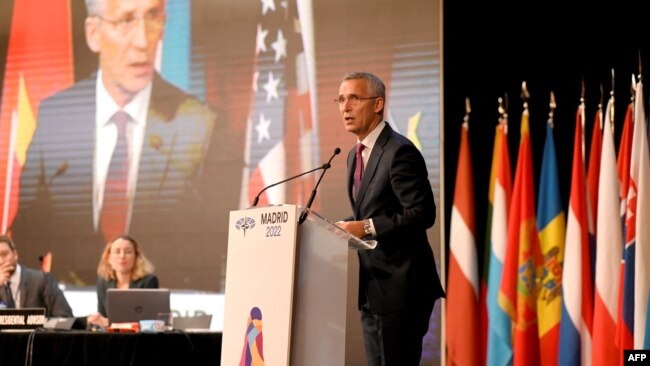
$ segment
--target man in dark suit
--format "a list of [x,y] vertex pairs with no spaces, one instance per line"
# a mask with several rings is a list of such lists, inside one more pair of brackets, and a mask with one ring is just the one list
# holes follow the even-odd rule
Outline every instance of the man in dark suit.
[[166,287],[220,290],[220,245],[226,247],[228,211],[237,207],[239,179],[219,172],[227,164],[237,164],[239,151],[228,145],[232,140],[223,117],[193,96],[187,94],[160,77],[153,66],[166,19],[164,0],[87,0],[88,15],[85,22],[86,41],[90,49],[99,55],[100,68],[97,74],[43,101],[40,106],[37,125],[22,174],[19,210],[10,232],[29,250],[29,258],[35,258],[49,251],[53,252],[54,262],[53,271],[59,278],[78,283],[94,284],[98,258],[105,244],[118,235],[129,233],[151,248],[151,258],[158,268],[161,282]]
[[374,250],[359,251],[360,269],[359,304],[368,365],[419,365],[422,348],[422,338],[426,334],[435,299],[445,296],[436,269],[433,254],[425,231],[435,223],[436,209],[424,159],[420,152],[408,139],[394,131],[383,119],[385,100],[385,87],[383,82],[372,73],[361,72],[347,74],[340,85],[338,100],[339,109],[346,130],[357,136],[357,147],[350,151],[348,157],[348,193],[353,212],[351,216],[338,225],[359,237],[372,237],[379,242]]
[[59,288],[57,282],[51,274],[21,266],[18,262],[18,252],[14,243],[10,237],[2,235],[0,239],[0,301],[5,307],[14,308],[46,308],[46,317],[72,317],[73,313],[63,293]]

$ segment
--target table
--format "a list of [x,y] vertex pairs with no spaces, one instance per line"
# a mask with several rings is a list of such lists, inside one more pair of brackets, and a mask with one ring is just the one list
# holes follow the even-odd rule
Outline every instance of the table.
[[0,365],[111,365],[220,365],[222,332],[203,332],[199,333],[175,331],[162,333],[116,333],[77,331],[36,330],[32,332],[0,332]]

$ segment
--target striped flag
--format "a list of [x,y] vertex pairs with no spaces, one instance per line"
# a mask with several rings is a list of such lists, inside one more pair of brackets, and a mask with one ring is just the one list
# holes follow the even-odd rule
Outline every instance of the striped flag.
[[585,104],[581,104],[576,114],[573,155],[573,162],[570,197],[565,245],[565,256],[563,276],[562,315],[560,331],[559,365],[591,365],[591,342],[593,311],[593,292],[589,239],[586,182],[583,154],[583,131],[582,124]]
[[[247,207],[262,188],[316,166],[319,157],[317,129],[314,116],[315,94],[315,68],[313,60],[313,32],[311,3],[306,0],[294,0],[276,5],[272,2],[264,1],[260,3],[260,17],[257,25],[255,73],[253,79],[253,98],[251,111],[247,120],[245,155],[245,167],[243,173],[243,187],[240,206]],[[299,204],[307,200],[315,181],[315,175],[304,177],[293,184],[276,186],[266,191],[260,198],[259,205],[290,202]]]
[[[589,210],[594,223],[596,219],[598,210],[598,191],[600,171],[600,162],[603,139],[603,128],[602,111],[599,104],[599,108],[596,112],[594,120],[588,164],[587,178],[589,201],[588,200]],[[595,243],[595,228],[593,224],[590,228],[590,238]],[[595,248],[595,245],[591,246]]]
[[486,365],[507,365],[512,363],[512,343],[511,330],[512,322],[509,316],[499,304],[499,291],[506,252],[508,218],[512,193],[512,178],[507,135],[508,122],[505,116],[499,123],[496,128],[492,165],[489,190],[490,212],[488,226],[490,234],[489,270],[486,299],[488,311],[488,335]]
[[478,293],[478,264],[475,234],[475,219],[472,166],[468,130],[468,123],[464,122],[461,129],[461,138],[454,194],[454,202],[452,210],[450,226],[450,241],[449,276],[447,290],[446,340],[447,352],[447,365],[479,365],[480,357],[480,350],[472,340],[478,339],[479,333]]
[[620,355],[613,336],[616,332],[617,302],[620,272],[620,256],[622,249],[622,231],[620,217],[618,211],[620,205],[618,176],[616,170],[616,156],[612,123],[614,99],[610,98],[606,110],[602,141],[602,148],[600,160],[600,173],[597,196],[600,202],[597,213],[597,229],[595,278],[596,282],[594,300],[592,358],[594,366],[606,366],[618,364]]
[[488,286],[490,267],[491,245],[490,241],[493,204],[494,196],[494,173],[495,161],[497,158],[496,152],[500,143],[499,141],[498,124],[495,130],[495,136],[493,144],[493,149],[491,170],[488,193],[488,203],[486,213],[486,220],[485,235],[483,239],[483,248],[477,248],[477,252],[482,252],[482,260],[483,264],[480,275],[479,282],[479,324],[480,322],[479,336],[481,352],[481,365],[487,365],[489,321],[488,310]]
[[562,267],[564,259],[564,243],[566,232],[565,214],[562,205],[559,187],[559,180],[553,130],[552,119],[546,124],[546,139],[544,148],[541,172],[537,216],[540,242],[544,261],[544,267],[541,279],[541,287],[537,300],[541,361],[541,365],[557,365],[558,356],[559,327],[561,314],[562,290]]
[[622,238],[624,244],[621,258],[617,307],[617,313],[616,344],[620,351],[620,364],[623,364],[624,357],[623,353],[625,349],[633,349],[634,343],[633,335],[634,309],[634,241],[627,241],[627,235],[628,229],[625,222],[628,208],[627,200],[630,183],[630,162],[634,124],[634,108],[631,102],[627,109],[620,144],[617,161],[617,173],[620,184],[620,191],[619,195],[620,201],[619,217],[623,231]]
[[634,289],[634,349],[643,349],[650,345],[650,333],[646,334],[648,314],[648,296],[650,296],[650,228],[647,221],[650,216],[650,160],[648,148],[648,142],[642,80],[638,81],[636,88],[636,92],[634,112],[634,129],[631,153],[630,172],[630,184],[628,192],[628,207],[626,221],[628,229],[628,238],[633,238],[635,248]]
[[14,5],[8,47],[4,83],[1,97],[0,118],[0,232],[4,234],[11,225],[16,214],[18,204],[20,175],[26,158],[26,153],[36,127],[37,113],[40,101],[46,97],[72,84],[73,80],[73,70],[70,22],[70,9],[68,1],[26,0],[15,0]]
[[521,134],[512,201],[508,222],[507,245],[499,296],[499,304],[510,316],[513,322],[513,343],[514,365],[536,365],[540,363],[540,351],[537,316],[537,284],[541,274],[542,260],[535,216],[532,152],[529,125],[529,115],[527,107],[522,114],[521,123]]

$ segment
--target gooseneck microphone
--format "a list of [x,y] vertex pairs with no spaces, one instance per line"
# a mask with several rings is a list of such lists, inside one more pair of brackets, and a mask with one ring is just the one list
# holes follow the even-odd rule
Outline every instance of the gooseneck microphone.
[[302,213],[299,219],[298,224],[302,224],[306,220],[308,213],[315,198],[316,192],[317,194],[317,189],[325,173],[331,166],[331,162],[335,156],[339,154],[342,150],[338,147],[336,147],[333,154],[330,158],[328,162],[323,166],[324,168],[314,188]]
[[329,168],[329,164],[327,163],[320,166],[318,167],[301,173],[278,182],[272,184],[265,187],[255,196],[251,207],[255,207],[257,204],[262,193],[268,189],[283,183],[285,183],[292,180],[313,172],[319,170],[325,170]]

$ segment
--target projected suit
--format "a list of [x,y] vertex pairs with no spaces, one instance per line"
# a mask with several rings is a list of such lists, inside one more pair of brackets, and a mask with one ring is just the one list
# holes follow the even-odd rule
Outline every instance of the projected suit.
[[[219,203],[232,206],[217,206],[217,194],[221,189],[238,193],[238,179],[216,171],[234,163],[226,141],[211,141],[213,128],[219,117],[198,100],[156,76],[153,84],[131,217],[129,233],[153,249],[150,256],[161,273],[162,284],[169,286],[209,288],[217,285],[218,277],[212,272],[192,271],[192,267],[218,267],[205,248],[216,245],[227,237],[227,212],[236,206],[236,200]],[[39,114],[39,123],[30,146],[22,176],[19,212],[11,229],[15,238],[24,244],[23,259],[32,260],[48,251],[53,251],[53,270],[61,280],[75,281],[77,276],[90,285],[96,277],[96,259],[106,243],[100,229],[93,221],[93,169],[95,129],[95,78],[79,82],[74,86],[42,102]],[[183,273],[177,276],[165,275],[165,268],[183,268]],[[164,250],[174,257],[166,260],[159,259]]]

